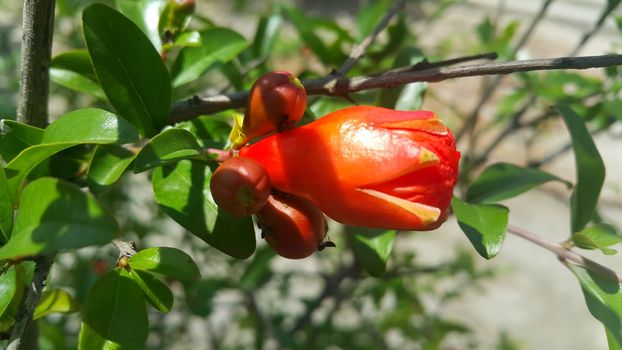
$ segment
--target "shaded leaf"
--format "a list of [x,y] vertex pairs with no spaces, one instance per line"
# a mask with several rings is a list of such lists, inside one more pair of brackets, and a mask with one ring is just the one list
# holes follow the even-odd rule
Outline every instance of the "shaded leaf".
[[377,277],[383,275],[386,269],[386,264],[390,256],[394,241],[395,241],[396,231],[392,230],[388,231],[368,228],[355,228],[347,227],[348,234],[352,233],[351,238],[351,246],[358,264],[367,272],[371,275]]
[[134,269],[129,273],[133,280],[140,286],[151,305],[158,310],[164,313],[168,313],[173,305],[173,295],[170,289],[162,282],[150,273],[143,271]]
[[582,120],[573,110],[566,106],[557,106],[556,108],[562,116],[571,136],[576,165],[577,179],[576,185],[571,197],[571,227],[573,233],[581,231],[591,219],[596,207],[605,176],[605,166],[588,130]]
[[7,309],[11,303],[17,291],[17,277],[16,270],[15,266],[11,266],[2,271],[0,275],[0,315],[4,314]]
[[583,268],[572,265],[568,265],[571,270],[579,280],[585,299],[588,308],[591,314],[603,324],[606,332],[610,349],[622,349],[622,293],[620,284],[614,276],[605,276],[592,272],[588,271]]
[[156,50],[160,52],[161,46],[161,41],[158,26],[160,15],[166,3],[166,0],[116,0],[116,5],[119,10],[136,24],[148,38]]
[[52,59],[50,66],[50,77],[52,81],[66,88],[80,92],[89,94],[101,99],[106,99],[106,96],[101,88],[97,79],[93,65],[88,51],[84,50],[75,50],[62,53]]
[[272,270],[270,264],[275,256],[277,255],[271,248],[265,247],[256,250],[252,262],[248,266],[240,280],[242,287],[246,290],[254,290],[260,287],[269,280],[272,275]]
[[118,145],[98,145],[94,150],[87,175],[87,179],[90,190],[95,193],[99,193],[107,189],[116,183],[133,161],[136,155],[132,152]]
[[143,291],[125,270],[117,268],[99,279],[91,289],[83,307],[82,322],[78,342],[78,350],[107,349],[144,349],[148,334],[148,320],[145,300]]
[[283,18],[279,11],[276,11],[268,16],[262,16],[259,21],[251,48],[255,58],[259,58],[269,56],[273,49],[274,45],[278,38],[278,35],[282,26]]
[[189,131],[195,137],[201,148],[216,148],[223,149],[227,142],[231,130],[231,126],[229,123],[231,116],[225,113],[214,114],[216,115],[202,116],[188,121],[177,124],[175,127]]
[[35,320],[53,313],[70,313],[80,311],[80,305],[70,294],[63,290],[57,289],[55,290],[47,290],[43,292],[40,300],[35,309],[33,320]]
[[135,254],[129,259],[130,268],[154,272],[169,277],[175,278],[184,281],[194,280],[200,277],[200,273],[196,264],[190,256],[181,250],[170,247],[152,247],[140,251]]
[[203,154],[202,150],[195,137],[189,132],[183,129],[172,128],[166,130],[152,138],[142,149],[137,155],[135,161],[134,172],[138,173],[166,164],[176,162],[182,159],[201,157]]
[[92,4],[83,11],[83,24],[86,43],[93,62],[98,79],[110,102],[118,113],[132,123],[144,136],[151,136],[167,124],[171,105],[171,89],[168,71],[158,53],[145,35],[131,20],[107,6],[100,4]]
[[605,255],[612,255],[617,253],[617,251],[608,247],[622,242],[622,236],[617,233],[614,227],[605,223],[599,223],[588,227],[572,236],[572,239],[576,246],[586,249],[600,249]]
[[542,184],[552,181],[559,181],[571,188],[571,183],[549,173],[533,168],[526,168],[507,163],[497,163],[487,167],[469,187],[466,194],[466,201],[473,203],[477,203],[494,202],[514,197]]
[[452,200],[452,207],[457,220],[460,227],[479,254],[486,259],[491,259],[498,253],[502,246],[504,241],[507,227],[509,210],[503,206],[495,204],[472,204],[464,202],[455,196]]
[[0,244],[6,242],[9,238],[10,234],[12,230],[13,222],[13,214],[14,216],[13,207],[14,203],[13,202],[11,192],[6,177],[5,173],[4,168],[0,167]]
[[101,245],[109,242],[118,234],[119,228],[113,216],[91,195],[81,191],[79,187],[67,182],[52,178],[40,178],[29,183],[23,191],[15,221],[13,233],[9,241],[0,248],[0,259],[11,259],[58,251],[68,249],[75,249],[92,245]]
[[211,28],[201,33],[202,46],[198,47],[187,47],[182,49],[172,69],[172,81],[174,86],[178,86],[192,81],[200,76],[211,66],[217,62],[227,62],[235,57],[246,48],[249,44],[241,35],[236,32],[226,28]]
[[169,165],[155,169],[152,180],[156,201],[167,214],[186,229],[212,246],[231,256],[244,259],[250,256],[255,249],[255,235],[251,217],[234,217],[218,208],[211,195],[209,186],[211,175],[210,167],[202,163],[183,160],[174,165]]
[[15,121],[6,119],[2,119],[0,122],[0,156],[4,161],[9,162],[22,151],[30,146],[40,143],[44,130],[39,128]]

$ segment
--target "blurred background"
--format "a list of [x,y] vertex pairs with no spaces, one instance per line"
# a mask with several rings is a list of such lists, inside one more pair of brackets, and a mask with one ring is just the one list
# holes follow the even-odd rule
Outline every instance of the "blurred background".
[[[549,252],[510,234],[497,258],[487,261],[477,255],[452,218],[437,231],[417,233],[399,232],[385,271],[379,278],[369,276],[352,254],[351,232],[361,230],[331,223],[330,237],[339,246],[298,262],[277,257],[260,241],[258,251],[247,261],[236,261],[206,245],[159,212],[146,175],[127,174],[120,185],[103,195],[124,227],[124,238],[135,240],[140,247],[176,245],[192,255],[202,268],[202,281],[185,285],[170,280],[176,299],[171,314],[152,313],[149,347],[155,349],[245,349],[249,348],[370,349],[607,349],[604,328],[589,314],[576,278]],[[469,1],[408,1],[401,14],[370,48],[369,53],[349,75],[367,74],[391,68],[395,63],[413,64],[423,56],[432,61],[496,51],[500,60],[540,58],[620,52],[622,45],[620,10],[606,11],[611,2],[594,0],[518,1],[473,0]],[[290,71],[304,78],[323,76],[343,61],[353,44],[365,37],[394,2],[390,1],[197,1],[197,14],[190,25],[229,27],[253,43],[260,20],[272,21],[278,33],[268,56],[258,62],[239,56],[232,64],[243,74],[239,84],[230,78],[228,64],[215,64],[198,83],[188,87],[178,98],[247,89],[261,72],[274,69]],[[620,96],[611,86],[611,77],[602,69],[581,72],[517,74],[499,81],[490,98],[480,103],[481,97],[494,82],[494,77],[463,78],[428,84],[411,84],[399,93],[402,109],[432,109],[455,131],[462,129],[464,120],[478,109],[481,126],[458,144],[464,158],[476,159],[535,91],[538,96],[525,114],[527,120],[534,120],[551,105],[579,91],[589,90],[577,102],[591,106]],[[526,128],[515,129],[464,176],[463,186],[487,164],[501,161],[524,165],[541,160],[543,169],[574,182],[574,160],[571,152],[555,152],[570,141],[559,118],[548,118]],[[504,203],[510,208],[510,222],[559,243],[569,237],[569,191],[561,184],[552,183]],[[622,227],[622,152],[622,128],[608,104],[588,121],[608,171],[598,213],[610,223]],[[14,119],[18,86],[21,14],[20,1],[1,1],[0,14],[0,117]],[[98,276],[114,266],[117,252],[111,246],[58,256],[50,284],[69,289],[80,302]],[[53,53],[85,47],[81,30],[81,10],[92,1],[58,0]],[[73,348],[79,328],[78,315],[51,316],[39,322],[43,349]],[[52,82],[50,111],[52,119],[79,107],[108,105],[96,97],[74,91]],[[315,97],[310,100],[309,119],[352,103],[343,98]],[[588,251],[584,255],[622,272],[622,258]],[[352,95],[359,104],[377,102],[378,90]],[[308,30],[316,34],[328,55],[318,55],[320,47],[308,44]],[[537,17],[532,33],[523,37]]]

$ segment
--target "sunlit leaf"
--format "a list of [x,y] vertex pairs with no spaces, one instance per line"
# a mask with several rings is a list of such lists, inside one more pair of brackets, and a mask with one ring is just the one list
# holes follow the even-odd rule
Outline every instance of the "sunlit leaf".
[[457,220],[460,227],[479,254],[486,259],[490,259],[497,255],[503,244],[505,237],[508,220],[509,208],[496,204],[473,204],[464,202],[455,196],[452,200],[452,207]]
[[53,290],[48,290],[44,291],[35,309],[33,320],[35,320],[53,313],[72,313],[80,310],[80,304],[67,292],[60,289]]
[[373,276],[377,277],[383,275],[386,269],[386,264],[390,256],[396,235],[396,231],[388,231],[375,229],[357,228],[348,228],[348,234],[351,234],[351,246],[358,264],[362,266],[364,270]]
[[137,173],[151,169],[155,167],[185,159],[203,157],[203,152],[195,137],[189,132],[183,129],[172,128],[166,130],[152,138],[142,149],[137,155],[135,161],[134,172]]
[[172,307],[174,299],[171,290],[162,282],[150,273],[141,270],[133,269],[129,273],[133,280],[138,284],[145,294],[146,297],[150,304],[158,310],[164,313],[168,313]]
[[586,249],[600,249],[604,254],[609,255],[616,254],[616,250],[609,248],[611,246],[622,242],[622,236],[617,233],[614,227],[605,223],[599,223],[588,227],[573,235],[572,239],[576,246]]
[[200,277],[200,273],[196,264],[190,256],[184,252],[178,249],[170,247],[154,247],[141,250],[132,256],[129,260],[130,268],[137,269],[157,273],[165,276],[185,281],[195,280]]
[[118,145],[98,145],[95,149],[90,164],[87,175],[87,179],[89,187],[94,193],[98,193],[107,189],[111,186],[116,183],[133,161],[136,155],[132,152]]

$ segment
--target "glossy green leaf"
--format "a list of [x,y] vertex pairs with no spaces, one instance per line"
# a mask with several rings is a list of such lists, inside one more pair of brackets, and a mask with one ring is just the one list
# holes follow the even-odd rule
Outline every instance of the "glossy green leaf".
[[169,50],[175,47],[181,48],[186,47],[199,47],[202,45],[202,41],[201,34],[196,31],[188,31],[180,34],[175,40],[172,44],[165,44],[164,47],[165,49]]
[[33,145],[40,143],[44,130],[39,128],[15,121],[6,119],[2,119],[0,122],[0,157],[8,163],[16,156],[26,148]]
[[571,197],[571,227],[573,233],[581,231],[592,218],[604,182],[605,174],[605,166],[588,130],[582,120],[573,110],[566,106],[556,106],[557,109],[562,116],[571,136],[575,159],[577,178],[576,185]]
[[16,270],[15,266],[10,266],[4,270],[0,271],[0,315],[4,314],[5,310],[9,307],[17,291],[17,277]]
[[331,62],[329,49],[319,36],[314,31],[314,27],[309,19],[299,10],[291,6],[285,6],[284,8],[287,16],[298,32],[303,42],[314,52],[315,56],[325,64],[330,64]]
[[231,119],[231,115],[226,113],[220,113],[215,115],[201,116],[185,122],[180,123],[175,127],[189,131],[193,135],[202,148],[216,148],[223,149],[228,140],[231,129],[231,126],[229,122]]
[[145,294],[146,298],[154,308],[164,313],[169,313],[174,301],[172,291],[161,281],[150,273],[144,271],[133,269],[129,273],[133,280],[138,284]]
[[113,216],[91,195],[80,190],[80,188],[70,183],[52,178],[41,178],[31,182],[25,187],[21,197],[20,204],[16,217],[12,236],[6,244],[0,248],[0,259],[10,259],[46,253],[52,253],[60,250],[75,249],[87,246],[105,244],[117,236],[119,228]]
[[579,280],[585,299],[588,308],[591,314],[602,323],[605,329],[610,349],[622,349],[622,293],[621,286],[615,276],[604,276],[573,265],[568,265],[571,270]]
[[250,256],[255,249],[255,235],[253,225],[250,216],[241,218],[232,216],[220,210],[211,197],[209,185],[211,176],[211,169],[203,163],[183,160],[175,164],[158,168],[154,171],[152,180],[156,201],[167,214],[186,229],[212,246],[233,257],[244,259]]
[[133,255],[129,260],[130,268],[137,269],[157,273],[162,275],[184,281],[189,281],[194,280],[200,277],[200,273],[196,264],[190,256],[184,252],[178,249],[170,247],[152,247],[140,251]]
[[43,292],[40,300],[35,309],[33,320],[35,320],[53,313],[72,313],[80,310],[80,304],[67,292],[60,289],[56,289],[54,290],[47,290]]
[[452,200],[452,207],[457,220],[460,227],[479,254],[486,259],[490,259],[497,255],[501,248],[505,238],[508,221],[509,209],[503,206],[495,204],[473,204],[464,202],[455,196]]
[[388,231],[375,229],[357,227],[347,229],[349,236],[351,233],[351,246],[358,264],[368,273],[373,276],[378,277],[383,275],[386,269],[386,265],[391,253],[392,248],[395,240],[396,231],[392,230]]
[[89,94],[101,99],[105,99],[106,97],[98,82],[92,62],[88,51],[84,50],[74,50],[61,53],[52,59],[50,66],[50,77],[52,81],[64,87],[80,92]]
[[82,322],[78,342],[78,350],[88,350],[103,349],[107,350],[126,349],[143,349],[146,344],[149,326],[145,299],[143,291],[131,277],[127,271],[122,269],[115,269],[98,280],[91,289],[83,307]]
[[542,184],[552,181],[559,181],[571,188],[571,183],[549,173],[533,168],[526,168],[507,163],[497,163],[487,167],[469,187],[466,194],[466,201],[473,203],[479,203],[494,202],[514,197]]
[[195,137],[189,132],[183,129],[172,128],[166,130],[152,138],[142,149],[136,156],[134,170],[135,173],[143,172],[152,168],[166,164],[173,163],[183,159],[195,158],[204,156],[202,150]]
[[600,249],[605,255],[612,255],[617,253],[617,251],[608,247],[622,242],[622,236],[617,233],[615,227],[612,226],[605,223],[599,223],[594,225],[586,227],[585,229],[573,235],[572,239],[575,245],[584,249]]
[[42,137],[43,144],[31,146],[24,150],[7,165],[6,172],[10,190],[15,200],[27,175],[42,161],[63,150],[79,144],[103,144],[136,142],[138,138],[137,131],[126,121],[107,111],[96,109],[81,109],[64,115],[46,128]]
[[8,182],[5,173],[4,168],[0,168],[0,244],[6,242],[8,239],[12,230],[13,223],[13,219],[14,211],[13,213],[14,204]]
[[134,22],[144,33],[157,51],[160,51],[161,47],[161,43],[160,34],[158,28],[159,17],[166,3],[166,0],[116,0],[116,5],[120,12],[122,13]]
[[278,38],[278,35],[282,26],[283,18],[279,11],[276,11],[268,16],[262,16],[259,21],[251,48],[254,55],[257,58],[265,57],[270,55]]
[[135,157],[134,153],[118,145],[98,145],[95,149],[89,168],[87,175],[87,179],[89,187],[94,193],[99,193],[107,189],[116,183],[133,161]]
[[100,4],[93,4],[83,11],[83,24],[86,43],[93,62],[98,79],[110,102],[121,116],[128,120],[145,136],[151,136],[167,124],[171,105],[171,89],[168,71],[158,53],[145,35],[131,20],[107,6]]
[[211,66],[217,62],[227,62],[235,57],[249,45],[247,41],[242,36],[236,32],[226,28],[211,28],[201,33],[202,46],[198,47],[187,47],[182,49],[172,69],[172,81],[174,86],[178,86],[192,81],[200,76]]

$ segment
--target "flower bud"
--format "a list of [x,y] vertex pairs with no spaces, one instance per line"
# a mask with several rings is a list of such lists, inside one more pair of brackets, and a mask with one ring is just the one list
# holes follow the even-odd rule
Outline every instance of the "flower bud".
[[322,212],[310,202],[301,197],[281,192],[273,192],[264,208],[257,214],[258,224],[262,231],[262,235],[277,254],[290,259],[301,259],[309,256],[314,252],[323,247],[327,229],[326,221]]
[[263,166],[259,163],[251,159],[242,157],[238,157],[224,161],[216,170],[212,175],[210,182],[210,188],[212,196],[217,205],[223,210],[228,213],[235,216],[246,216],[254,214],[260,211],[268,200],[271,190],[270,178]]
[[292,128],[303,116],[306,106],[306,92],[299,79],[288,72],[282,71],[266,73],[256,81],[251,89],[244,118],[242,130],[246,137],[247,141],[267,134],[274,131],[282,131]]

